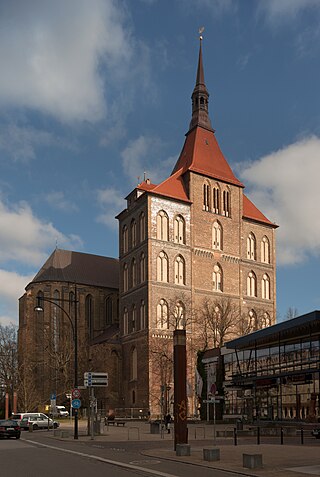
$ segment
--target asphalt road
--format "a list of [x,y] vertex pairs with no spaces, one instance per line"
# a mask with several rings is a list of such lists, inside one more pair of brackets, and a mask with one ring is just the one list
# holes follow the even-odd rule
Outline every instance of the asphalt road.
[[[196,466],[143,456],[140,452],[142,443],[117,443],[113,445],[106,446],[100,443],[69,442],[65,442],[48,438],[45,431],[37,431],[31,435],[23,433],[21,439],[0,440],[0,464],[6,475],[11,476],[23,475],[27,477],[89,477],[93,476],[98,477],[124,477],[133,476],[194,477],[194,473],[199,470]],[[212,469],[201,468],[201,477],[212,477]],[[235,475],[229,472],[215,471],[215,477],[223,477]]]

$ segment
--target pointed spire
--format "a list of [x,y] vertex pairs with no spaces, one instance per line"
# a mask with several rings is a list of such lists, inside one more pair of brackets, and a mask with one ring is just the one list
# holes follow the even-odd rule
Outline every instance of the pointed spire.
[[[200,126],[210,130],[213,130],[209,116],[208,111],[208,104],[209,94],[205,85],[204,76],[203,62],[202,57],[202,42],[203,38],[200,35],[200,43],[198,64],[196,80],[196,84],[193,91],[191,99],[192,99],[192,118],[190,123],[189,130],[193,129],[196,126]],[[199,33],[202,33],[203,29],[200,29]]]

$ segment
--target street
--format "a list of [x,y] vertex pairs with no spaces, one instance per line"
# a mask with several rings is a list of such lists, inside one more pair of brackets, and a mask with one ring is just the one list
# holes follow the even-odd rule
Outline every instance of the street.
[[[23,433],[21,440],[0,440],[1,467],[5,470],[6,475],[25,475],[29,477],[55,477],[59,476],[68,477],[86,477],[90,475],[100,476],[125,477],[136,475],[146,476],[150,475],[166,477],[174,476],[181,477],[190,477],[194,476],[195,466],[154,458],[146,457],[140,454],[138,446],[133,445],[129,451],[118,442],[112,447],[106,448],[98,443],[88,446],[81,442],[63,442],[49,439],[45,431],[39,431],[32,434]],[[201,468],[201,477],[212,477],[212,469]],[[229,472],[215,471],[215,477],[222,477],[236,475]]]

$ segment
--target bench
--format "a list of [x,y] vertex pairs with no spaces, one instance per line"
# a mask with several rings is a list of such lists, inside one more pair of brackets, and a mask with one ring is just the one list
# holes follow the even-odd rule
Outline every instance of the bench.
[[107,420],[106,418],[105,423],[105,425],[110,426],[110,425],[115,426],[115,425],[118,426],[122,426],[124,427],[126,423],[125,421],[117,420]]

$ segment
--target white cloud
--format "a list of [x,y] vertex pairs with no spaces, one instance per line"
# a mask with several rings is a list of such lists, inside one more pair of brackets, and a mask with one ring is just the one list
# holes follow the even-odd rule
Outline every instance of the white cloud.
[[[49,114],[63,121],[84,120],[95,121],[104,117],[107,109],[105,98],[106,87],[115,86],[117,82],[126,78],[126,73],[132,55],[133,45],[129,27],[125,24],[126,18],[118,3],[113,0],[54,0],[30,0],[26,2],[16,1],[2,2],[0,21],[0,61],[1,65],[0,86],[0,105],[29,108]],[[107,86],[102,80],[102,68],[112,71],[112,75],[107,75]]]
[[299,141],[249,164],[241,173],[241,177],[248,187],[253,201],[270,220],[274,221],[280,226],[276,233],[277,237],[277,263],[282,264],[291,264],[302,263],[312,256],[318,256],[320,252],[320,221],[318,220],[317,209],[320,199],[319,177],[320,173],[320,137],[312,136]]
[[67,213],[79,211],[77,205],[71,202],[65,198],[65,196],[64,192],[60,191],[55,191],[47,194],[45,197],[46,202],[53,208]]
[[67,236],[58,231],[51,223],[43,222],[34,215],[29,205],[24,202],[9,206],[0,200],[0,263],[13,262],[36,266],[42,263],[47,257],[47,249],[53,250],[57,239],[59,244],[68,248],[80,247],[82,243],[78,236],[72,235]]
[[0,323],[3,325],[7,325],[11,323],[18,324],[18,299],[23,295],[26,285],[33,279],[34,275],[19,275],[18,273],[1,269],[0,270],[0,281],[1,285],[0,292],[0,300],[1,304],[0,311]]
[[160,156],[164,145],[159,138],[156,137],[140,136],[136,139],[130,141],[127,147],[122,151],[121,156],[123,160],[123,169],[125,173],[135,185],[142,181],[145,173],[148,178],[150,178],[152,183],[158,183],[168,176],[177,158],[173,156],[165,159]]
[[258,12],[265,14],[267,20],[271,23],[278,23],[283,21],[285,22],[290,21],[302,12],[310,8],[319,9],[320,5],[318,0],[270,0],[266,1],[264,0],[260,0],[258,8]]
[[97,218],[97,221],[113,229],[118,229],[118,223],[114,216],[118,215],[126,206],[124,199],[124,195],[118,190],[112,187],[103,189],[97,191],[97,200],[99,204],[103,211]]
[[43,147],[59,147],[70,148],[70,145],[66,144],[62,139],[60,139],[51,133],[44,131],[38,130],[30,126],[26,127],[19,126],[15,124],[9,124],[0,128],[0,151],[1,149],[16,161],[25,161],[36,158],[36,149]]

